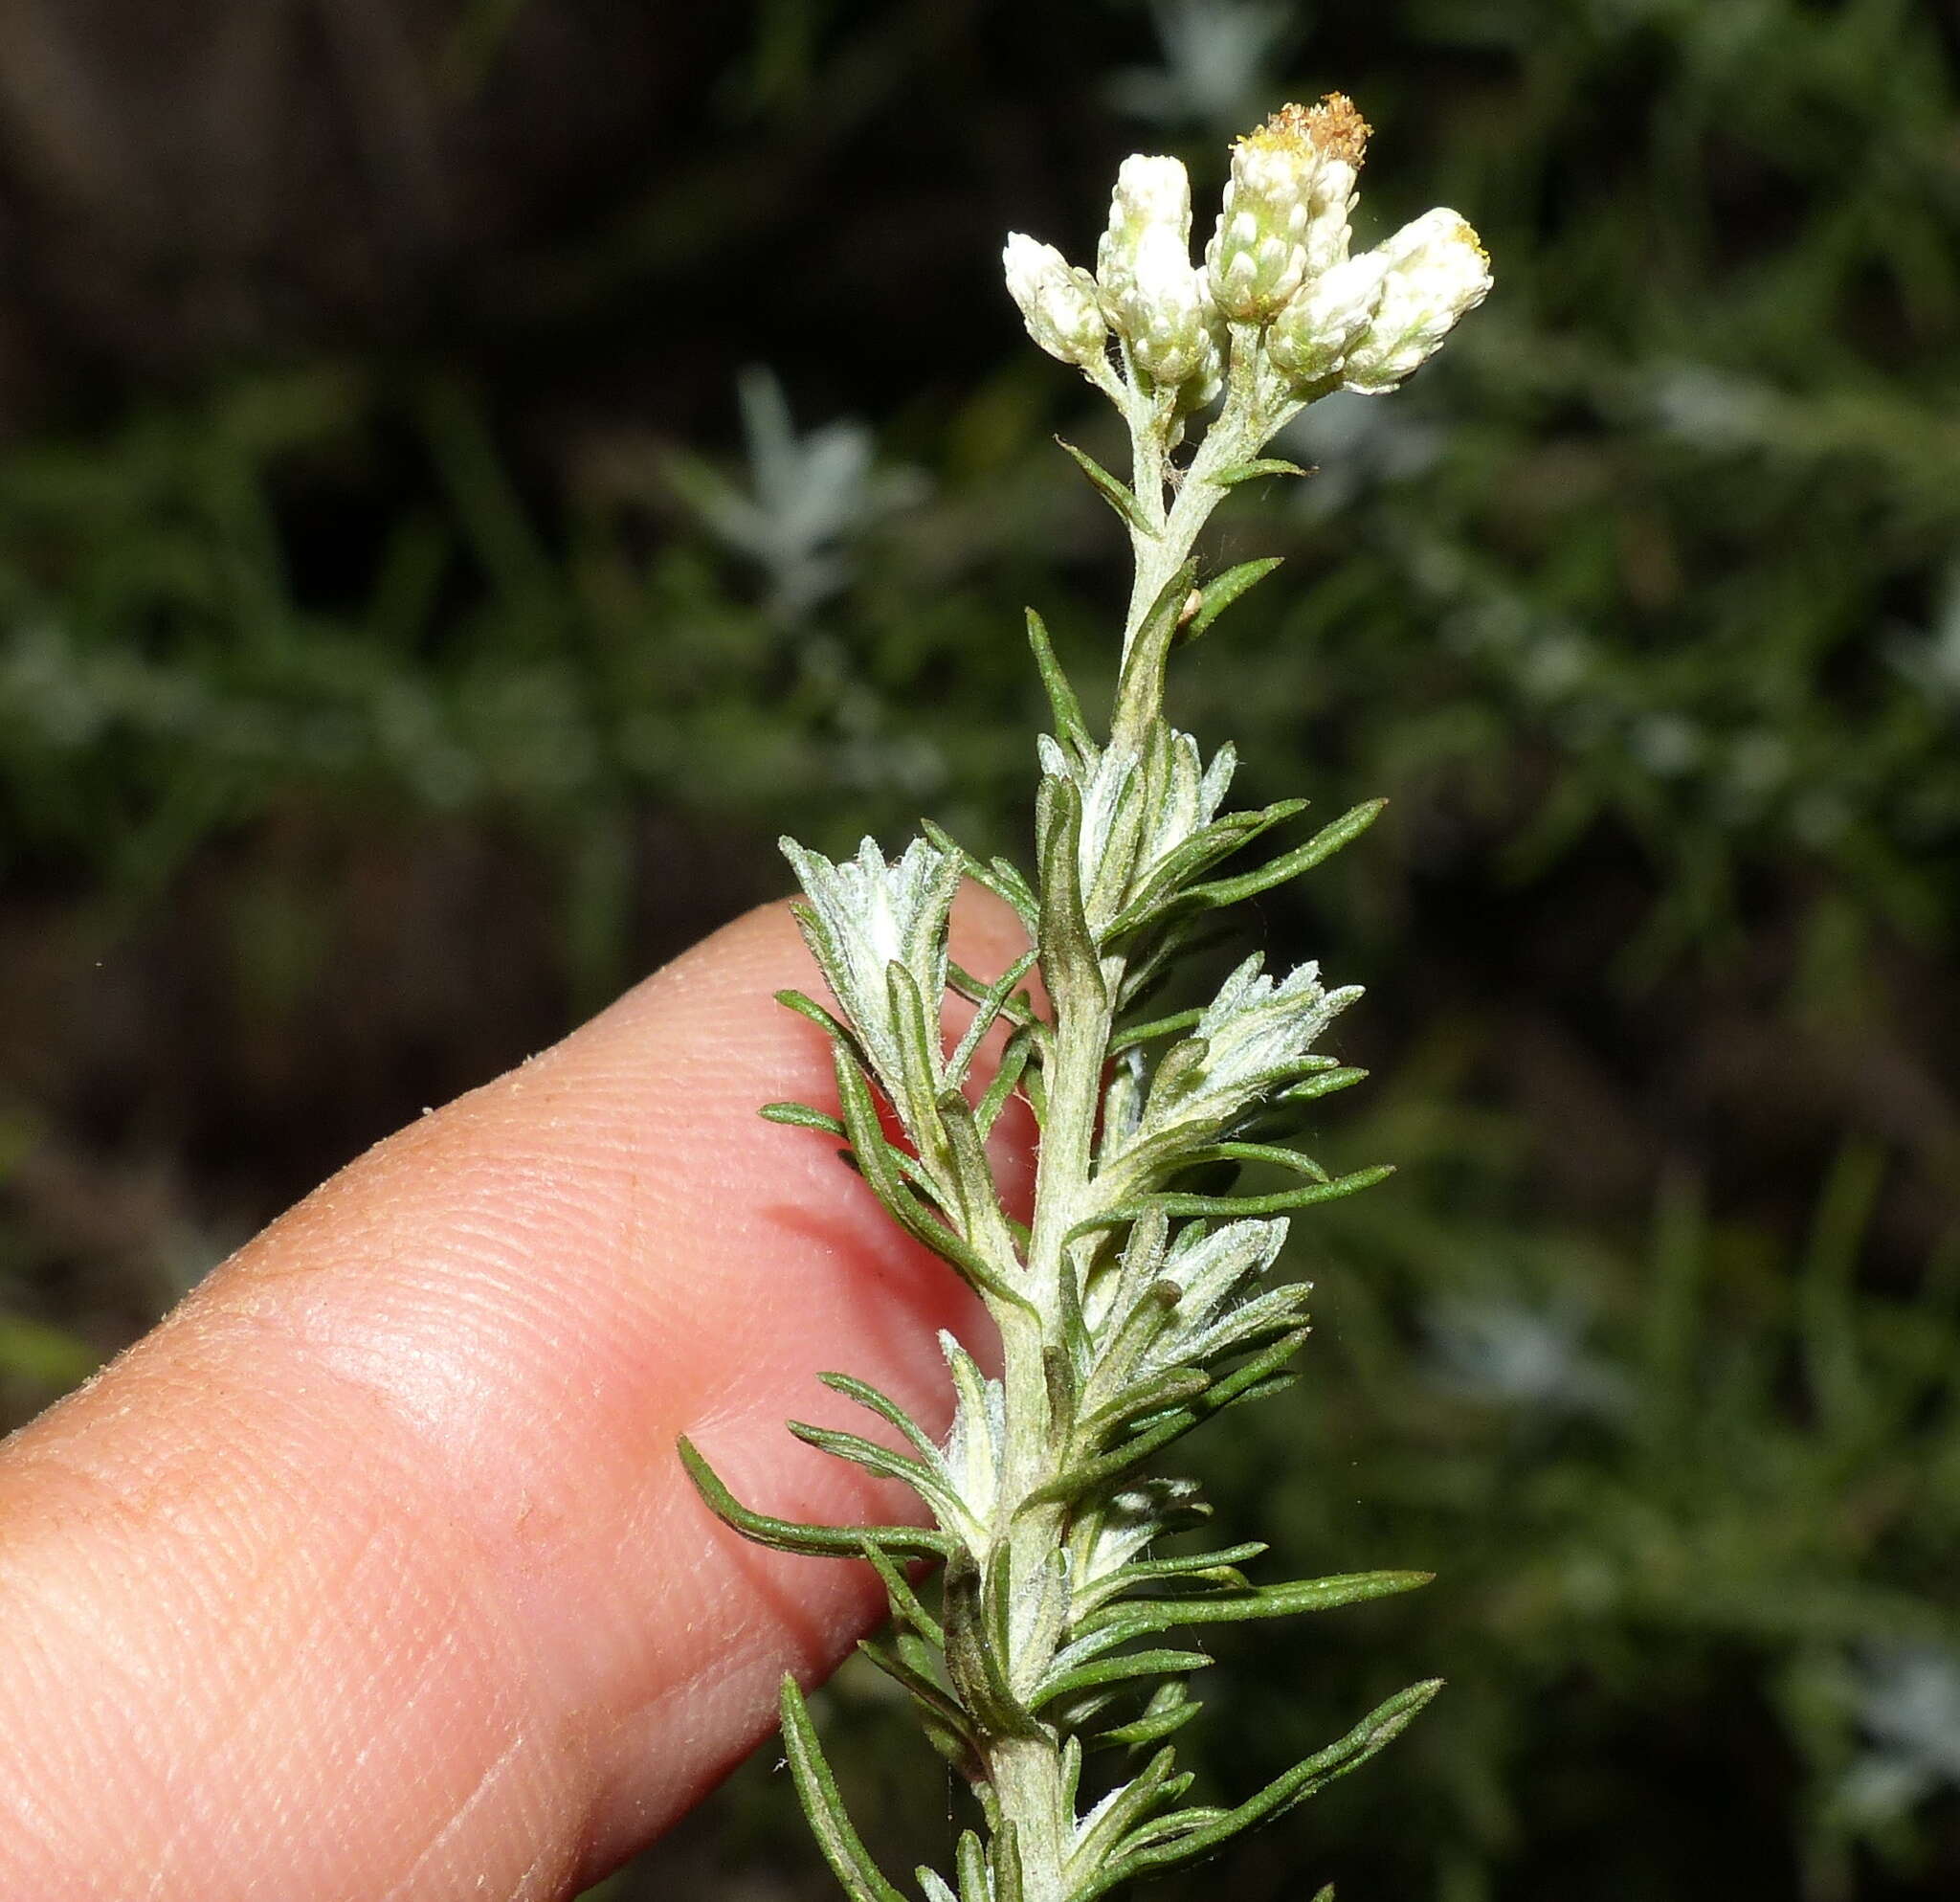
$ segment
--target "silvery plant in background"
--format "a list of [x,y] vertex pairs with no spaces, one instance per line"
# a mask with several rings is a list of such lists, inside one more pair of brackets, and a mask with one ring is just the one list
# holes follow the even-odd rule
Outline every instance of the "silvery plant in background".
[[853,574],[854,544],[896,511],[924,500],[928,482],[921,470],[879,464],[874,432],[858,419],[840,418],[798,434],[779,377],[767,367],[750,367],[738,378],[738,398],[745,440],[747,484],[742,487],[702,458],[679,453],[670,459],[669,475],[679,492],[717,540],[758,570],[766,581],[765,610],[782,624],[796,625],[848,586]]

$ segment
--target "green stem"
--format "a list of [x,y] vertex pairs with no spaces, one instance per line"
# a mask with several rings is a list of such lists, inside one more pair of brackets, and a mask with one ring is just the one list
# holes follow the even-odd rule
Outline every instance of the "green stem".
[[[1124,636],[1125,654],[1166,584],[1188,558],[1204,525],[1228,491],[1209,479],[1215,473],[1255,457],[1279,424],[1262,416],[1263,349],[1251,326],[1235,326],[1223,407],[1208,428],[1191,464],[1181,473],[1173,471],[1163,448],[1165,418],[1130,408],[1134,488],[1157,528],[1153,535],[1131,529],[1135,574]],[[1173,487],[1173,501],[1166,507],[1165,487]]]
[[[1065,1348],[1060,1332],[1063,1282],[1094,1244],[1065,1241],[1096,1202],[1095,1147],[1124,958],[1102,960],[1102,983],[1093,991],[1066,980],[1067,960],[1043,958],[1055,976],[1051,998],[1056,1025],[1024,1287],[1038,1315],[1011,1309],[1001,1315],[1007,1439],[1006,1464],[986,1567],[1007,1566],[1012,1584],[1030,1589],[1071,1533],[1071,1508],[1052,1502],[1030,1508],[1024,1504],[1060,1474],[1077,1439],[1077,1420],[1055,1418],[1044,1355]],[[1235,328],[1224,404],[1186,471],[1174,471],[1167,449],[1173,421],[1170,403],[1129,382],[1121,400],[1132,436],[1132,486],[1151,528],[1131,531],[1136,570],[1124,638],[1126,654],[1149,610],[1190,554],[1209,516],[1229,490],[1212,478],[1258,454],[1284,414],[1269,414],[1262,348],[1256,329]],[[1052,1726],[1037,1724],[989,1741],[984,1750],[999,1818],[1015,1825],[1027,1902],[1065,1902],[1064,1870],[1073,1818],[1064,1783],[1061,1737]],[[1162,720],[1162,675],[1126,693],[1113,723],[1111,742],[1145,750],[1151,727]],[[1016,1655],[1010,1663],[1013,1682],[1031,1686],[1053,1658],[1052,1641],[1045,1656]]]
[[[1102,1082],[1112,1027],[1109,986],[1093,996],[1063,983],[1052,999],[1056,1019],[1055,1051],[1037,1169],[1035,1220],[1029,1247],[1028,1290],[1042,1318],[1010,1313],[1002,1329],[1008,1462],[987,1565],[1007,1565],[1015,1585],[1032,1585],[1068,1536],[1069,1509],[1054,1502],[1029,1508],[1023,1503],[1058,1477],[1075,1436],[1076,1421],[1054,1418],[1043,1356],[1065,1347],[1059,1329],[1062,1277],[1072,1272],[1064,1240],[1090,1197]],[[1061,1738],[1047,1725],[1031,1734],[1003,1737],[989,1750],[988,1768],[1003,1820],[1015,1824],[1028,1902],[1061,1902],[1067,1845],[1073,1823],[1062,1776]],[[1011,1662],[1014,1681],[1029,1685],[1044,1671],[1054,1653],[1017,1656]]]

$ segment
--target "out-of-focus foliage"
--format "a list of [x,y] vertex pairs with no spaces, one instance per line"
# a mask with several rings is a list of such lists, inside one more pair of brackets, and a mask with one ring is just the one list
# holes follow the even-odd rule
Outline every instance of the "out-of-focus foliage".
[[[1454,1686],[1373,1781],[1317,1799],[1318,1863],[1350,1896],[1927,1899],[1960,1887],[1960,1471],[1955,948],[1960,917],[1960,43],[1942,10],[1889,0],[1388,0],[1373,9],[778,1],[678,24],[661,51],[561,1],[400,7],[402,137],[368,152],[388,269],[329,223],[245,277],[194,244],[154,283],[107,242],[91,277],[42,165],[5,178],[22,248],[2,394],[32,422],[0,460],[0,1399],[17,1419],[141,1326],[201,1263],[371,1135],[522,1052],[724,913],[779,884],[766,842],[788,817],[828,848],[933,816],[976,845],[1020,847],[1036,700],[1016,628],[1034,600],[1086,687],[1108,679],[1120,539],[1048,435],[1112,458],[1066,373],[1030,360],[994,267],[1009,224],[1084,249],[1116,159],[1166,145],[1215,182],[1224,114],[1342,87],[1381,128],[1370,202],[1387,222],[1442,199],[1484,234],[1499,287],[1454,348],[1391,406],[1351,397],[1311,411],[1289,452],[1322,474],[1237,494],[1216,552],[1289,558],[1190,659],[1178,723],[1245,756],[1251,793],[1394,803],[1316,899],[1266,901],[1268,943],[1371,988],[1345,1038],[1375,1073],[1373,1120],[1331,1146],[1403,1172],[1302,1238],[1322,1317],[1301,1399],[1247,1413],[1207,1475],[1225,1513],[1251,1497],[1293,1567],[1433,1566],[1431,1592],[1220,1654],[1206,1781],[1236,1790],[1368,1694],[1437,1671]],[[678,1885],[821,1894],[767,1752],[704,1820],[609,1886],[615,1902]],[[826,1700],[827,1741],[893,1864],[944,1849],[944,1780],[881,1754],[880,1692],[849,1672]],[[1294,1893],[1301,1874],[1257,1841],[1212,1878],[1254,1898]],[[614,72],[584,171],[566,76]],[[450,222],[401,223],[400,152]],[[525,184],[523,125],[549,124],[553,190]],[[621,166],[630,105],[652,99],[641,161]],[[362,296],[327,297],[319,257],[344,257]]]

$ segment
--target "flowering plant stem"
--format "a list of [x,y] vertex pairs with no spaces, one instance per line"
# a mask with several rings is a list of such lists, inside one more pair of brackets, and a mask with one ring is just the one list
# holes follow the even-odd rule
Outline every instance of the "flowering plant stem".
[[[1089,1902],[1135,1877],[1198,1859],[1373,1756],[1438,1689],[1424,1682],[1388,1700],[1342,1738],[1232,1808],[1189,1804],[1169,1736],[1199,1711],[1186,1685],[1206,1655],[1156,1642],[1175,1627],[1331,1608],[1419,1586],[1428,1574],[1385,1570],[1259,1586],[1239,1569],[1262,1545],[1152,1556],[1154,1542],[1207,1516],[1191,1481],[1137,1476],[1150,1457],[1223,1408],[1281,1391],[1305,1331],[1307,1287],[1267,1281],[1293,1212],[1370,1185],[1385,1169],[1336,1177],[1281,1141],[1307,1104],[1362,1077],[1313,1047],[1357,991],[1326,991],[1312,964],[1276,979],[1250,956],[1205,1006],[1152,1019],[1147,1006],[1211,913],[1310,868],[1367,828],[1380,805],[1363,805],[1253,871],[1211,876],[1304,804],[1221,813],[1235,760],[1228,745],[1208,764],[1162,710],[1169,657],[1277,564],[1251,561],[1199,585],[1192,551],[1209,515],[1239,480],[1297,472],[1259,454],[1300,408],[1334,388],[1386,389],[1415,367],[1489,282],[1481,252],[1454,213],[1431,213],[1374,252],[1349,258],[1347,218],[1367,129],[1345,100],[1288,110],[1242,143],[1203,271],[1189,258],[1189,185],[1175,160],[1134,157],[1123,168],[1094,279],[1030,239],[1009,240],[1008,280],[1035,338],[1115,401],[1132,436],[1128,484],[1069,451],[1129,526],[1136,571],[1108,738],[1096,741],[1037,615],[1028,619],[1056,729],[1041,739],[1034,877],[1000,860],[983,865],[934,828],[889,863],[871,841],[840,863],[784,841],[807,897],[797,915],[836,1006],[783,994],[832,1040],[838,1107],[772,1104],[764,1113],[838,1137],[891,1217],[967,1277],[998,1327],[1001,1374],[989,1379],[958,1342],[943,1340],[957,1399],[950,1433],[938,1442],[886,1397],[843,1374],[822,1377],[878,1416],[904,1446],[792,1422],[802,1439],[914,1488],[930,1526],[822,1527],[768,1518],[738,1503],[685,1441],[680,1451],[709,1505],[746,1536],[789,1552],[868,1558],[886,1584],[896,1630],[868,1654],[909,1692],[927,1735],[968,1781],[986,1827],[961,1835],[951,1874],[917,1872],[925,1902]],[[853,1902],[900,1902],[846,1817],[798,1687],[786,1680],[782,1702],[789,1760],[819,1843]],[[991,985],[949,962],[947,919],[963,875],[988,884],[1022,916],[1032,949]],[[1040,1131],[1032,1220],[1024,1229],[1002,1204],[985,1141],[1011,1096],[1024,1100]],[[971,1029],[948,1051],[938,1025],[948,988],[975,1004]],[[1116,1752],[1128,1769],[1084,1804],[1085,1758]],[[1243,1166],[1283,1169],[1296,1186],[1265,1194],[1233,1193]],[[971,1074],[982,1041],[998,1027],[1006,1041],[987,1088]],[[905,1568],[920,1557],[942,1562],[935,1611]],[[1219,405],[1187,463],[1175,462],[1188,417]],[[1045,1010],[1021,986],[1039,958]]]

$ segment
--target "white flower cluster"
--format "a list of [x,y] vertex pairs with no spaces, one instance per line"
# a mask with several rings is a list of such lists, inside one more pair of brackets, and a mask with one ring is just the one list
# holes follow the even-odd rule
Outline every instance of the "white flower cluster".
[[1349,101],[1337,94],[1312,109],[1290,105],[1236,143],[1220,217],[1206,254],[1214,295],[1222,310],[1236,322],[1270,324],[1307,281],[1347,257],[1349,234],[1348,220],[1370,129]]
[[1004,252],[1008,285],[1036,344],[1108,387],[1110,333],[1122,342],[1130,367],[1154,391],[1175,391],[1179,411],[1202,407],[1219,392],[1233,324],[1263,332],[1269,362],[1295,390],[1341,387],[1369,394],[1390,391],[1420,366],[1492,286],[1488,259],[1469,224],[1441,207],[1425,213],[1372,250],[1350,256],[1350,223],[1370,128],[1348,99],[1333,94],[1315,107],[1289,105],[1236,144],[1222,208],[1200,268],[1191,258],[1192,194],[1184,166],[1172,157],[1133,155],[1122,166],[1094,275],[1070,264],[1055,247],[1013,233]]
[[1349,302],[1327,313],[1324,328],[1303,334],[1304,352],[1339,350],[1344,389],[1363,393],[1386,393],[1434,355],[1461,316],[1483,301],[1492,284],[1487,257],[1469,224],[1453,211],[1437,207],[1408,224],[1375,249],[1347,261],[1349,268],[1372,278],[1377,285],[1367,324],[1351,327],[1352,290],[1338,293]]

